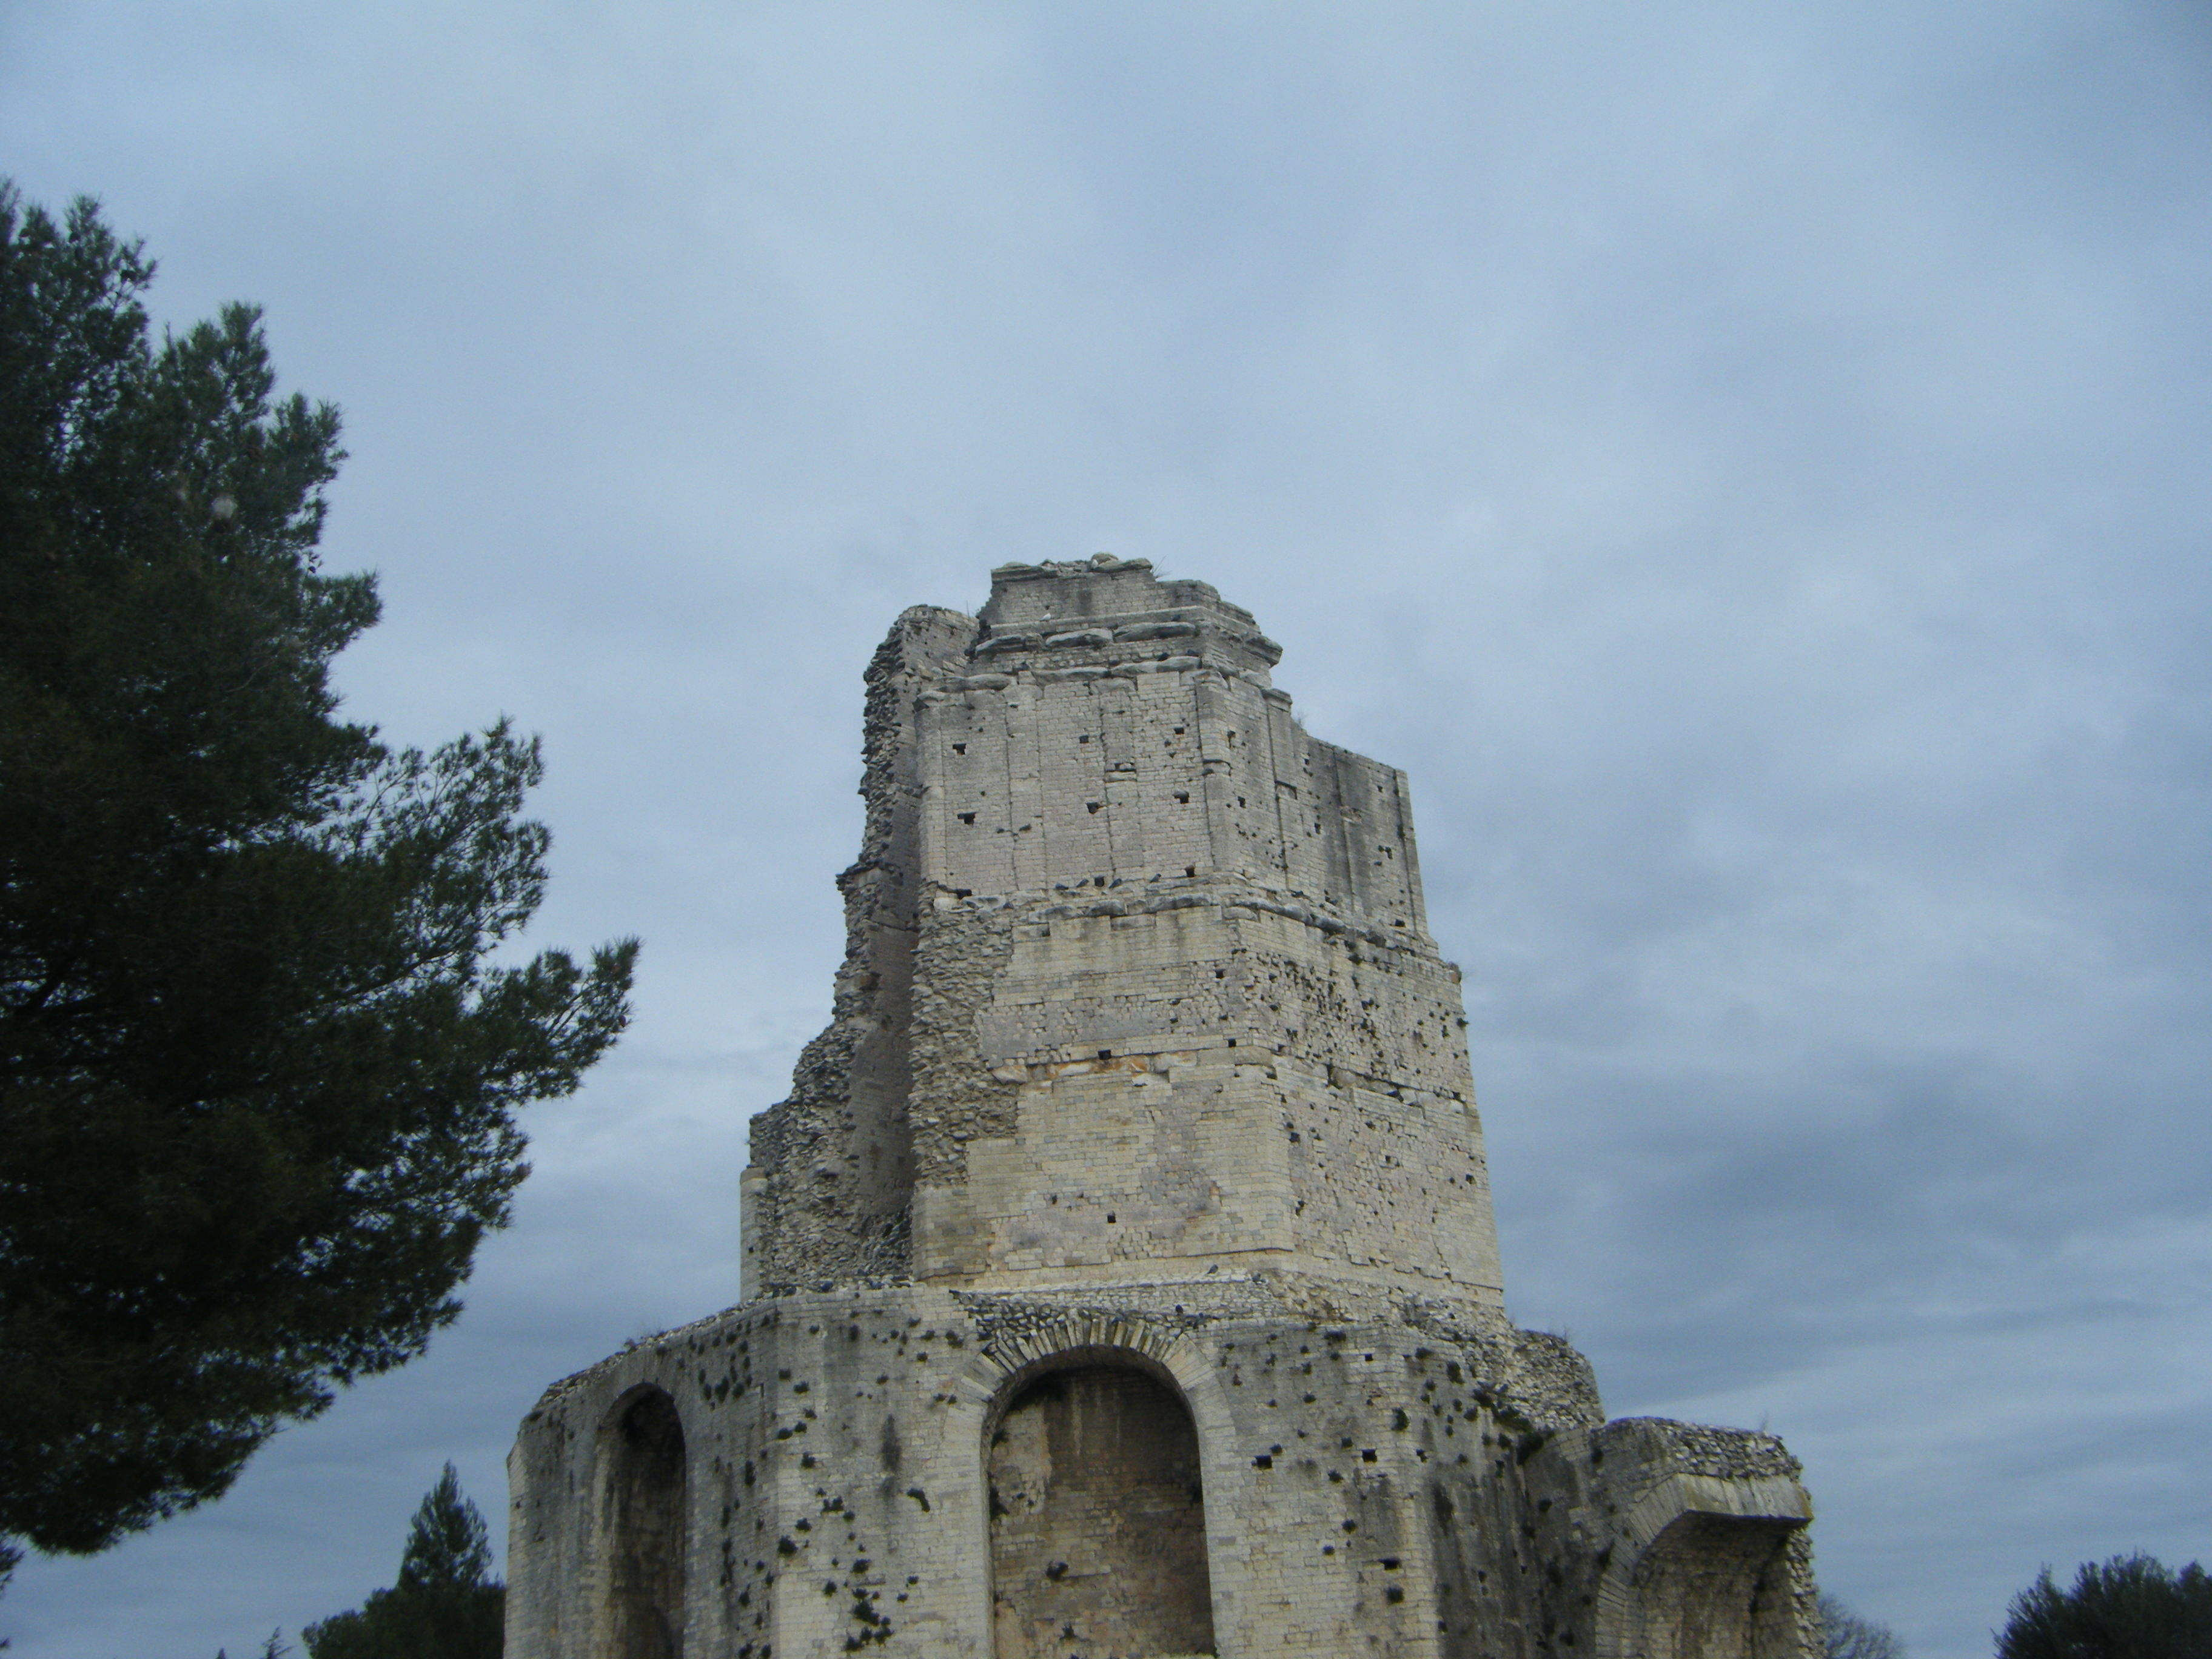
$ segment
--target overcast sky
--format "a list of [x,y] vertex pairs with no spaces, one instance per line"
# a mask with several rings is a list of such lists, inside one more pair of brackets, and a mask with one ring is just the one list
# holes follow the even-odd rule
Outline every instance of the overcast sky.
[[426,744],[507,714],[546,738],[556,879],[538,943],[645,937],[634,1030],[578,1097],[530,1113],[536,1172],[429,1357],[277,1437],[224,1501],[89,1561],[27,1560],[0,1611],[21,1659],[208,1659],[346,1607],[392,1578],[408,1516],[447,1459],[501,1532],[505,1447],[539,1390],[627,1339],[733,1302],[744,1131],[825,1016],[842,937],[833,878],[857,846],[860,670],[900,608],[981,604],[992,564],[1113,552],[1212,583],[1260,615],[1309,729],[1411,772],[1434,933],[1462,964],[1512,1311],[1591,1354],[1611,1410],[1773,1427],[1806,1462],[1822,1583],[1932,1659],[1984,1656],[2008,1598],[2039,1569],[2133,1550],[2212,1559],[2212,14],[2192,3],[1211,4],[206,3],[0,3],[0,169],[50,206],[89,191],[161,261],[155,315],[182,325],[239,296],[260,301],[284,383],[343,405],[351,459],[333,492],[328,562],[380,572],[386,620],[342,660],[350,714]]

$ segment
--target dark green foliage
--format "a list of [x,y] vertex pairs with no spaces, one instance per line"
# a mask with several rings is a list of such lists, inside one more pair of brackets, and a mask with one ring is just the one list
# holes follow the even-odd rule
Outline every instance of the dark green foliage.
[[329,664],[379,613],[372,577],[321,574],[313,553],[339,452],[335,409],[276,397],[257,313],[240,306],[154,346],[140,299],[153,268],[81,200],[58,225],[0,180],[0,1538],[83,1553],[219,1493],[276,1428],[324,1409],[337,1387],[404,1362],[459,1311],[453,1293],[526,1170],[514,1109],[573,1089],[625,1024],[634,942],[598,951],[587,968],[554,951],[516,965],[489,955],[529,919],[544,891],[547,832],[519,814],[541,770],[538,746],[502,725],[426,754],[387,750],[369,726],[337,721]]
[[1905,1648],[1893,1632],[1887,1626],[1859,1617],[1835,1596],[1821,1595],[1817,1601],[1825,1659],[1904,1659]]
[[2061,1592],[2046,1565],[2035,1583],[2012,1600],[2007,1625],[1996,1639],[1996,1659],[2203,1659],[2212,1653],[2212,1579],[2193,1561],[2177,1572],[2150,1556],[2139,1553],[2079,1567],[2072,1589]]
[[489,1576],[490,1557],[484,1523],[477,1508],[462,1496],[450,1462],[415,1515],[395,1587],[371,1593],[362,1607],[305,1627],[302,1635],[310,1659],[498,1659],[503,1644],[503,1588]]

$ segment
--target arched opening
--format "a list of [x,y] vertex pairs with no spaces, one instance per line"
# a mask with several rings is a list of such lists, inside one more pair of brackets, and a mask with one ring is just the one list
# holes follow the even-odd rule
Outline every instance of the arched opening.
[[1191,1413],[1173,1384],[1127,1364],[1084,1364],[1048,1372],[1017,1387],[991,1437],[988,1457],[995,1646],[1000,1659],[1154,1659],[1215,1652],[1199,1448]]
[[683,1429],[672,1398],[659,1389],[646,1389],[618,1407],[606,1431],[605,1534],[609,1546],[606,1577],[608,1601],[608,1659],[683,1659],[687,1527],[685,1450]]
[[1773,1519],[1689,1514],[1673,1522],[1653,1542],[1635,1567],[1632,1627],[1621,1650],[1642,1659],[1776,1659],[1796,1651],[1795,1629],[1790,1617],[1786,1547],[1793,1523]]

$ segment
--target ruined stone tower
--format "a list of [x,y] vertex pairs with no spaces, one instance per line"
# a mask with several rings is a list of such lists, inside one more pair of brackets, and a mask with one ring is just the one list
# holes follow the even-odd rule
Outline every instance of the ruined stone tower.
[[1209,586],[1103,556],[1088,563],[1001,566],[980,616],[919,607],[901,617],[867,670],[864,848],[843,878],[848,939],[830,1026],[801,1055],[790,1097],[754,1121],[739,1306],[641,1344],[552,1389],[525,1421],[512,1458],[507,1652],[518,1659],[812,1659],[878,1648],[920,1659],[1155,1659],[1177,1655],[1431,1656],[1453,1659],[1806,1659],[1814,1652],[1807,1500],[1794,1462],[1771,1436],[1642,1419],[1606,1423],[1587,1363],[1561,1338],[1515,1329],[1506,1314],[1456,971],[1428,936],[1405,775],[1307,735],[1270,679],[1279,650]]

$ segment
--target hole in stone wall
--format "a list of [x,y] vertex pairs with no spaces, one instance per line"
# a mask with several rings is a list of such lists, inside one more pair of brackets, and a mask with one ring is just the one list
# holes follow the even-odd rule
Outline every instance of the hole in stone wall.
[[976,819],[976,812],[964,812],[957,815],[960,820],[963,824],[973,825]]
[[1088,811],[1091,814],[1095,815],[1102,809],[1103,803],[1094,801],[1086,803]]
[[988,1452],[995,1650],[1000,1659],[1064,1659],[1072,1650],[1102,1655],[1212,1654],[1214,1647],[1197,1435],[1188,1409],[1172,1387],[1141,1371],[1117,1365],[1092,1365],[1051,1373],[1024,1388],[1009,1407]]
[[956,743],[951,745],[954,754],[963,755],[967,752],[965,743]]
[[680,1659],[684,1650],[686,1532],[684,1435],[672,1399],[659,1389],[647,1389],[623,1411],[606,1431],[610,1509],[607,1575],[611,1659]]

